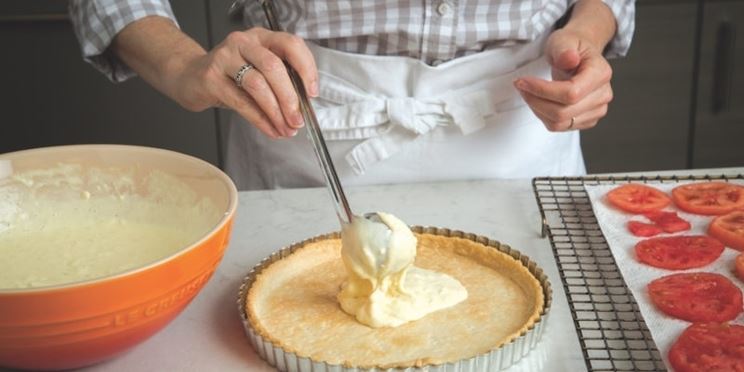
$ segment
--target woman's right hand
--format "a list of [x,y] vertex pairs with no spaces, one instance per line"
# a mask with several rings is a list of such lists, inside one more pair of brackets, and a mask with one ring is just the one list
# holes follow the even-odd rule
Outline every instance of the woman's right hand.
[[[187,59],[179,74],[175,74],[173,82],[175,99],[184,107],[193,111],[200,111],[212,107],[226,107],[234,110],[268,136],[274,138],[294,136],[304,124],[299,105],[299,99],[294,89],[283,61],[285,60],[298,72],[310,97],[318,96],[318,77],[314,59],[309,49],[301,38],[284,32],[275,32],[259,27],[229,34],[224,41],[207,53],[192,59]],[[240,86],[236,85],[235,76],[245,63],[255,66],[243,75]]]

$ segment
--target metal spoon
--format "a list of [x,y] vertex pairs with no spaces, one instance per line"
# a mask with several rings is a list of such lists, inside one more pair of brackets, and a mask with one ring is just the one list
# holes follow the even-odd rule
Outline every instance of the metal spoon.
[[[322,134],[318,121],[311,104],[307,96],[305,87],[299,75],[286,61],[285,65],[294,88],[300,100],[300,109],[308,129],[308,135],[313,145],[314,150],[326,180],[326,184],[331,194],[333,200],[336,213],[342,226],[350,224],[353,219],[360,217],[353,214],[347,200]],[[270,27],[274,31],[284,32],[277,19],[272,0],[258,0],[262,6]],[[380,224],[389,230],[389,226],[385,225],[376,213],[368,213],[362,217]]]

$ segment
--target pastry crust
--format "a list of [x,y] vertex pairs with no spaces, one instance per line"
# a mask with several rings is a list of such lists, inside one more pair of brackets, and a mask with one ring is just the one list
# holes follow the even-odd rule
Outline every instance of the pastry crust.
[[371,328],[361,324],[340,309],[335,296],[346,275],[340,255],[341,239],[331,238],[308,243],[287,257],[271,264],[260,273],[248,291],[245,312],[252,327],[262,337],[289,352],[321,362],[361,368],[401,368],[453,362],[489,352],[511,341],[529,329],[539,318],[544,306],[543,290],[539,282],[520,261],[496,249],[467,239],[429,234],[416,234],[418,239],[416,266],[445,273],[458,279],[468,289],[468,298],[455,306],[432,313],[421,319],[393,328]]

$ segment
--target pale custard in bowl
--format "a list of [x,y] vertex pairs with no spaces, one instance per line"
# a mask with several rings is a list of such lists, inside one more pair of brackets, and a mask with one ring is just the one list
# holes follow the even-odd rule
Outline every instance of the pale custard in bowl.
[[200,198],[182,181],[164,172],[152,171],[140,179],[135,176],[136,168],[81,167],[75,164],[61,163],[51,167],[16,173],[0,180],[0,289],[19,289],[44,287],[78,282],[104,277],[147,265],[177,252],[198,240],[213,228],[222,215],[208,198]]
[[143,342],[175,319],[199,293],[215,272],[229,243],[238,197],[236,186],[225,173],[203,160],[173,151],[148,147],[103,144],[47,147],[0,154],[0,368],[31,370],[66,370],[90,365],[115,357]]

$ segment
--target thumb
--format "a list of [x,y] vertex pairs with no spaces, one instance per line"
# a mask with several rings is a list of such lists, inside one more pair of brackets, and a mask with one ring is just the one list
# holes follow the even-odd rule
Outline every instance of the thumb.
[[553,69],[566,73],[570,73],[578,67],[581,61],[581,57],[579,53],[579,46],[580,44],[576,38],[559,30],[552,35],[548,42],[546,53],[550,64]]
[[575,70],[579,65],[581,61],[581,58],[578,51],[574,48],[554,48],[551,54],[551,63],[552,67],[558,70],[565,72],[571,72]]

